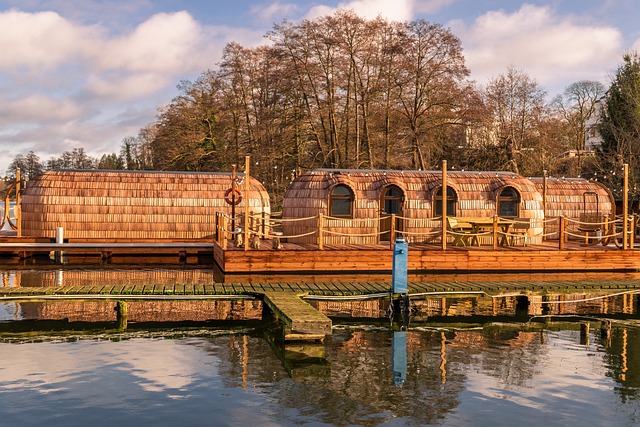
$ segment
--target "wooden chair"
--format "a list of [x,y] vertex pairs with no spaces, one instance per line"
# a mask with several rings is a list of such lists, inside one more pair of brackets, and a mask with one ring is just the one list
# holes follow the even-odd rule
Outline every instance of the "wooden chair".
[[469,238],[473,232],[473,228],[469,223],[459,222],[457,218],[453,217],[447,217],[447,228],[451,233],[454,239],[453,245],[458,246],[465,246],[469,245]]
[[514,223],[513,224],[510,231],[510,245],[514,246],[516,238],[522,238],[523,242],[523,246],[527,245],[529,228],[531,228],[531,222],[529,218],[518,218],[513,219]]

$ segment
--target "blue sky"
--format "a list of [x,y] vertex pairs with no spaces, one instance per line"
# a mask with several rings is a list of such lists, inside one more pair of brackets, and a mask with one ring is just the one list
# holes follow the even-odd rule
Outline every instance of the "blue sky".
[[421,18],[447,26],[461,39],[471,76],[480,87],[511,65],[529,74],[547,91],[549,98],[561,93],[567,85],[580,80],[597,80],[608,86],[624,53],[640,49],[640,3],[636,0],[550,0],[546,1],[488,0],[304,0],[300,1],[272,0],[199,1],[193,0],[0,0],[0,176],[15,156],[32,150],[44,161],[74,148],[82,147],[94,157],[118,151],[124,137],[137,135],[139,129],[152,122],[160,108],[178,94],[176,86],[182,79],[193,80],[208,68],[214,68],[226,43],[236,41],[246,46],[265,43],[263,36],[277,21],[312,18],[344,8],[370,18],[381,15],[391,20],[405,21]]

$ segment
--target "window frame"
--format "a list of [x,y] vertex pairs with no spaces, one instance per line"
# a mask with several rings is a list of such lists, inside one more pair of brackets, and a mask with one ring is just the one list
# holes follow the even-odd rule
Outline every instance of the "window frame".
[[[352,219],[354,216],[354,206],[355,196],[353,191],[348,185],[344,184],[338,184],[330,189],[328,200],[328,208],[329,216],[340,218],[347,218]],[[348,204],[348,214],[341,213],[337,214],[333,211],[336,209],[336,205],[344,204],[346,200]],[[336,190],[340,189],[346,189],[348,194],[335,194]]]
[[[515,187],[511,186],[506,186],[501,188],[497,194],[496,201],[496,212],[499,217],[508,218],[515,218],[520,217],[521,194]],[[503,207],[506,206],[512,206],[512,204],[515,208],[515,214],[503,214]],[[507,191],[512,191],[516,196],[502,196]]]
[[[456,190],[452,186],[447,185],[447,216],[453,217],[457,216],[458,194]],[[442,194],[442,186],[437,187],[433,194],[433,217],[437,217],[442,216],[442,204],[443,199]]]

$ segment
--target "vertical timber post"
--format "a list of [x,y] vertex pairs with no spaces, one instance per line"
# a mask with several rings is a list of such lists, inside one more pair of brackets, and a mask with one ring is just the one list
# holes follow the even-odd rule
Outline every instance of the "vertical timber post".
[[323,250],[323,243],[324,238],[323,233],[323,213],[319,213],[318,220],[318,244],[319,250]]
[[118,301],[115,309],[117,314],[117,329],[123,331],[127,329],[127,320],[128,312],[127,305],[126,301]]
[[391,219],[390,217],[391,222],[390,233],[390,239],[391,249],[393,249],[393,246],[396,239],[396,223],[395,225],[396,220],[396,216],[395,214],[391,214]]
[[250,156],[245,156],[245,207],[244,230],[245,234],[244,243],[244,250],[248,252],[250,239],[249,220],[250,198],[249,192],[250,184]]
[[16,202],[14,208],[14,216],[16,223],[17,233],[17,237],[22,237],[22,232],[21,209],[21,172],[18,167],[16,170],[16,184],[15,188],[16,196]]
[[542,203],[543,211],[542,234],[542,241],[546,241],[546,222],[547,216],[546,212],[547,200],[547,170],[543,170],[543,182]]
[[628,194],[629,190],[628,181],[628,164],[623,164],[623,199],[622,203],[623,213],[623,250],[629,249],[629,238],[628,231],[629,227],[628,220]]
[[442,164],[442,220],[442,250],[446,250],[447,246],[447,198],[448,193],[447,188],[447,161],[443,159]]
[[559,250],[563,250],[565,246],[565,219],[563,215],[562,215],[558,217],[559,221]]

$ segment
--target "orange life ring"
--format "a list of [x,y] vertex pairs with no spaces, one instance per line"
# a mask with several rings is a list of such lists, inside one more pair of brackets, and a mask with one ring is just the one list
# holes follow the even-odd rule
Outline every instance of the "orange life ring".
[[[228,204],[233,205],[237,205],[242,201],[243,197],[241,193],[237,188],[235,189],[231,188],[227,189],[224,195],[224,199]],[[231,196],[232,192],[235,194],[235,202]]]

